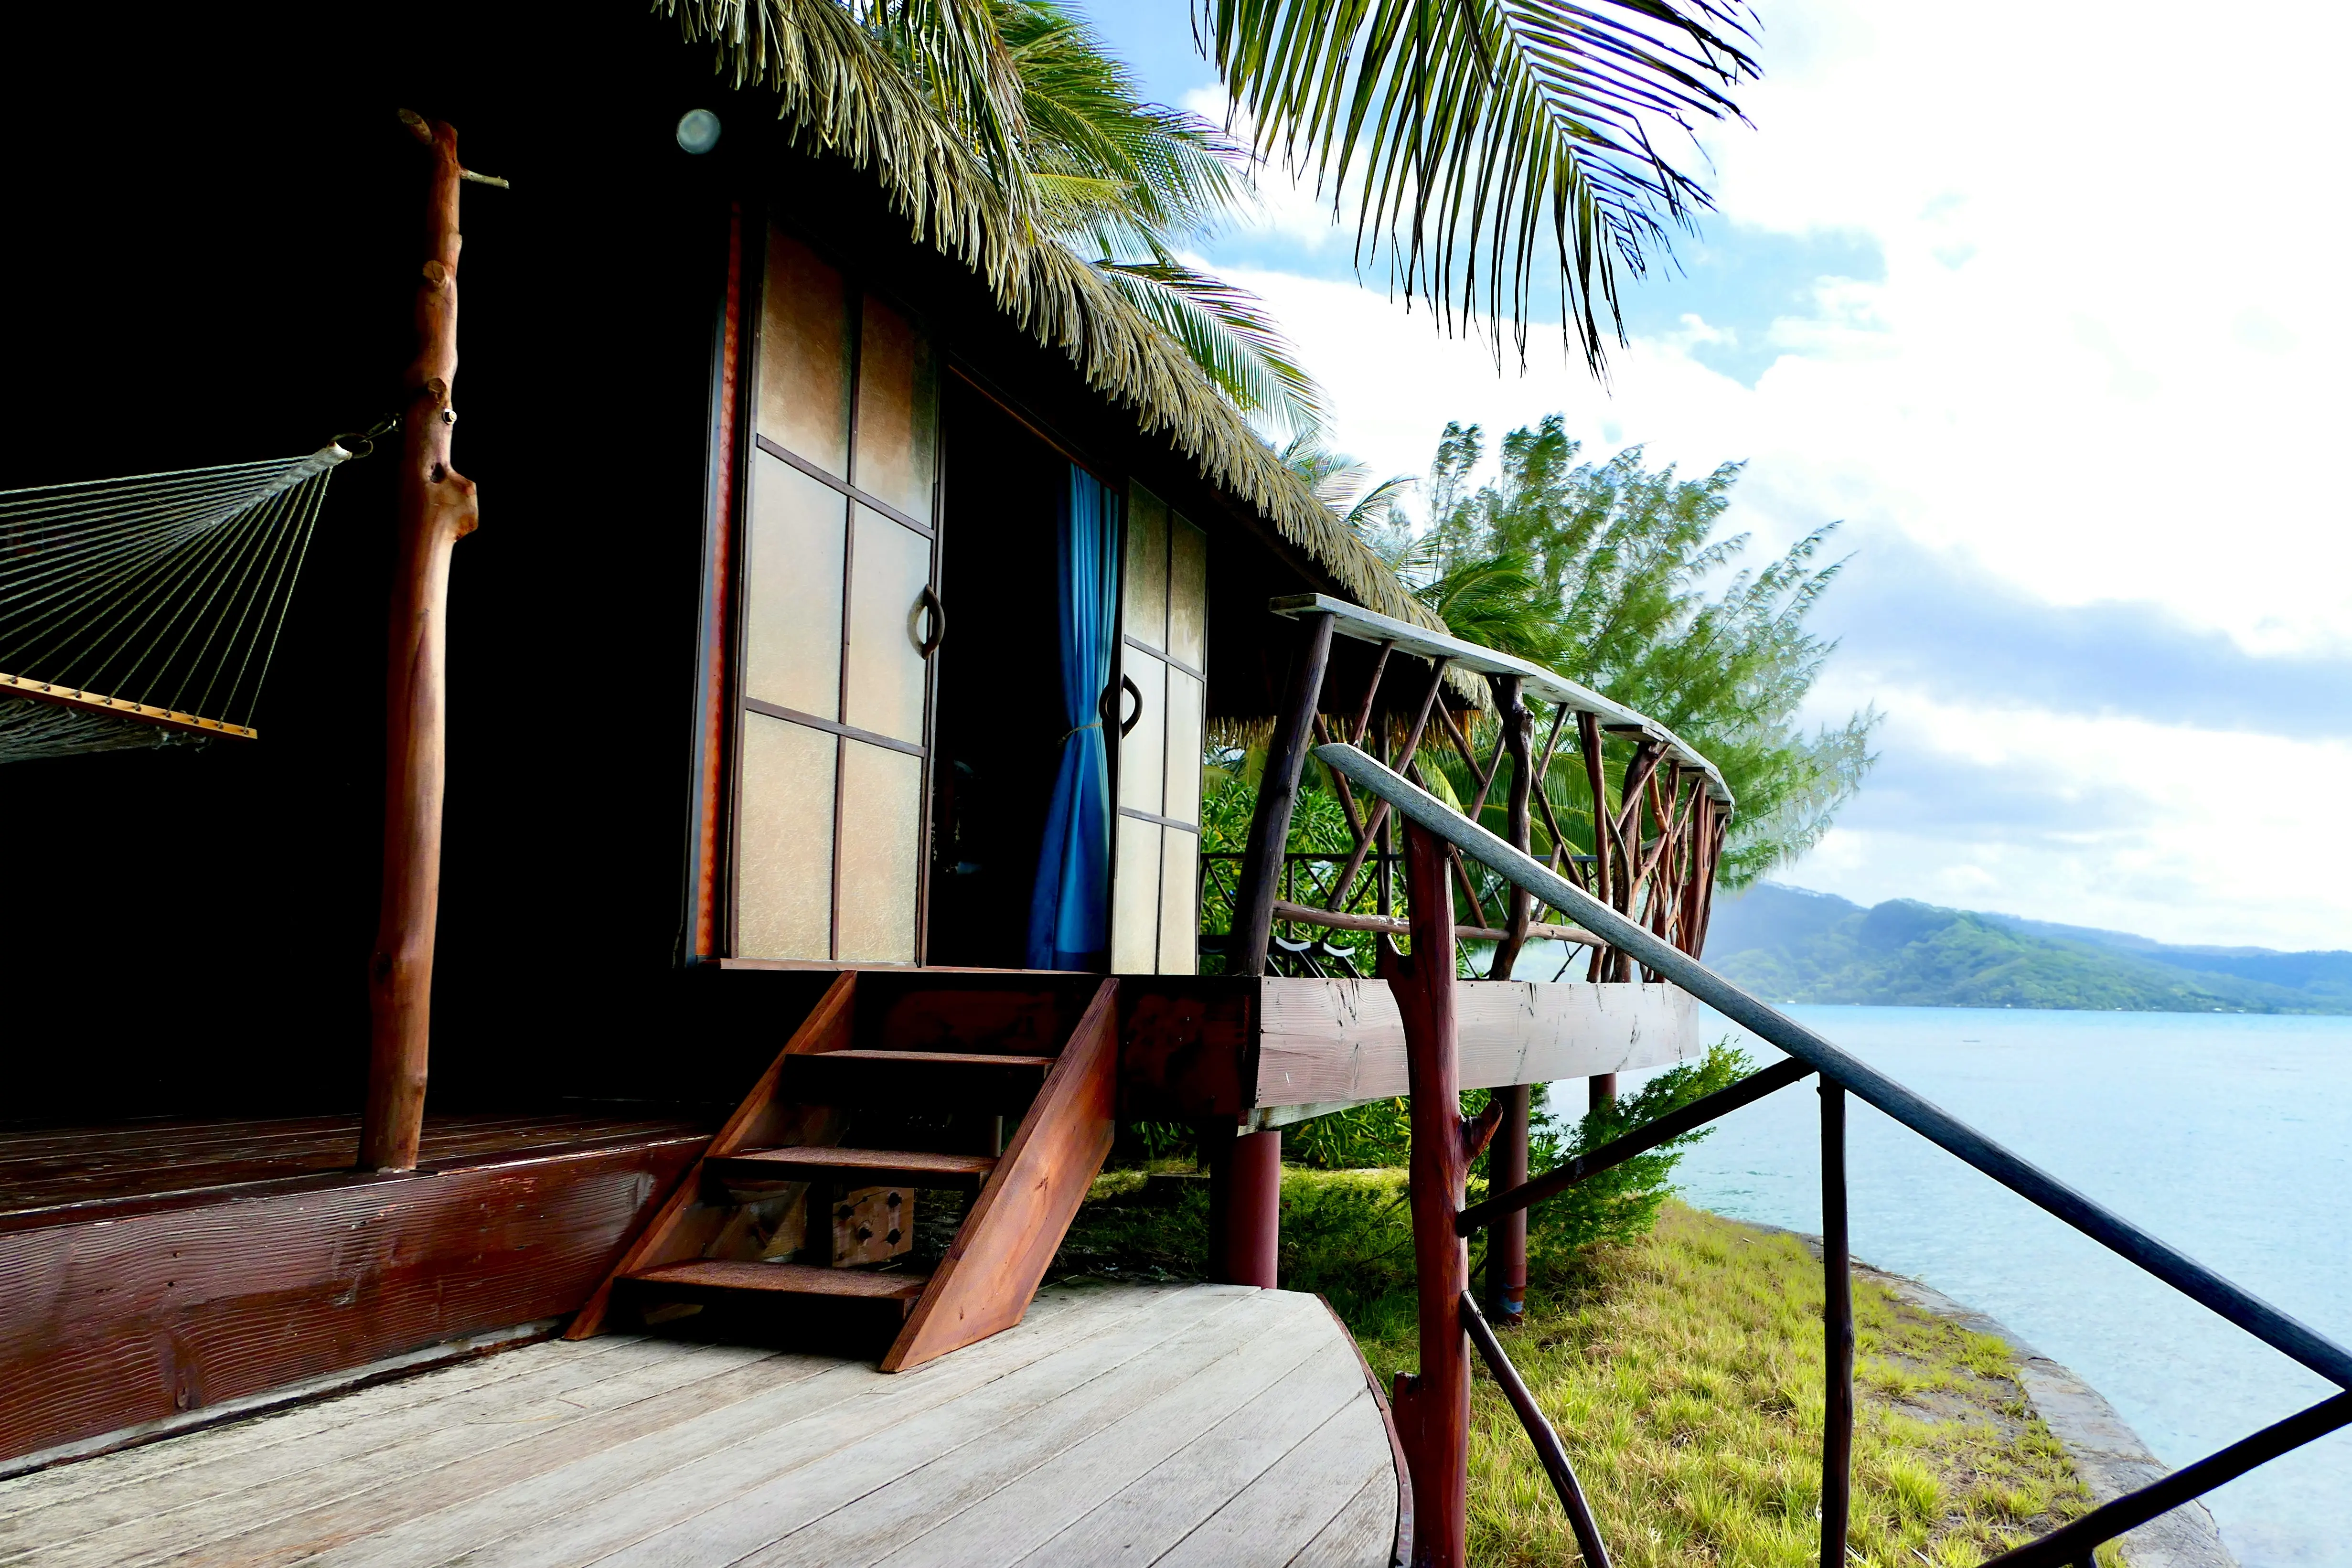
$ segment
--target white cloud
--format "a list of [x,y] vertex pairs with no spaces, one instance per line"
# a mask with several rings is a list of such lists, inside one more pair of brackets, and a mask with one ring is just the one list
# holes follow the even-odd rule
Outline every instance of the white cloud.
[[[1967,11],[1810,0],[1767,15],[1764,79],[1743,97],[1756,126],[1709,133],[1721,211],[1708,239],[1735,261],[1742,232],[1866,235],[1885,258],[1881,282],[1830,281],[1761,331],[1774,360],[1749,387],[1700,362],[1735,334],[1752,350],[1759,328],[1696,314],[1614,356],[1611,389],[1594,387],[1552,329],[1532,334],[1528,369],[1498,371],[1484,342],[1451,341],[1374,290],[1319,278],[1336,244],[1318,204],[1271,180],[1267,229],[1319,253],[1292,267],[1226,270],[1265,297],[1333,395],[1337,444],[1385,472],[1421,472],[1448,418],[1503,431],[1559,410],[1598,453],[1622,439],[1693,469],[1748,458],[1737,519],[1771,542],[1843,517],[1850,547],[1898,534],[1928,549],[1958,552],[2049,603],[2145,601],[2262,654],[2352,648],[2352,507],[2337,477],[2352,315],[2341,309],[2340,113],[2328,89],[2288,78],[2283,60],[2341,58],[2352,12],[2310,5],[2244,28],[2209,9],[2006,5]],[[2334,803],[2352,777],[2340,747],[2163,727],[1949,706],[1893,687],[1848,693],[1889,711],[1888,746],[1918,763],[1978,755],[2026,795],[2122,790],[2134,827],[2033,842],[1843,829],[1794,877],[1863,895],[1911,894],[2193,939],[2352,946],[2352,866],[2335,862]],[[1671,278],[1643,286],[1673,304]]]

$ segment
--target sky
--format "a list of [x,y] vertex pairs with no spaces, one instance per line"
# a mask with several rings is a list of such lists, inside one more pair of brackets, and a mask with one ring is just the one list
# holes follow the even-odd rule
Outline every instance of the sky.
[[[1694,153],[1719,208],[1627,301],[1630,342],[1598,383],[1547,325],[1500,371],[1486,341],[1450,339],[1351,267],[1352,232],[1276,168],[1265,175],[1259,213],[1200,246],[1212,270],[1260,294],[1330,396],[1333,444],[1387,474],[1423,473],[1448,419],[1501,433],[1558,412],[1593,458],[1634,444],[1691,473],[1745,461],[1727,527],[1752,533],[1754,559],[1832,520],[1849,564],[1815,614],[1839,643],[1811,704],[1821,722],[1875,706],[1879,765],[1819,846],[1776,878],[1867,903],[1900,896],[2196,943],[2352,948],[2352,851],[2340,823],[2352,787],[2352,513],[2338,476],[2352,323],[2340,304],[2347,249],[2333,93],[2283,69],[2288,55],[2336,59],[2352,38],[2352,10],[2299,5],[2238,29],[2209,9],[2095,3],[1956,8],[1826,0],[1759,0],[1761,78],[1738,94],[1749,122],[1709,130]],[[1081,5],[1154,98],[1223,118],[1213,69],[1195,54],[1183,0]]]

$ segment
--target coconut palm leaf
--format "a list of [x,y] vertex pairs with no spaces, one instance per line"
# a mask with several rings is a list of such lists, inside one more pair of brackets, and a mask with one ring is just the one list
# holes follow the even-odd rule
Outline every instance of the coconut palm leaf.
[[1319,190],[1355,208],[1360,263],[1386,255],[1395,284],[1454,327],[1486,318],[1498,348],[1507,319],[1521,356],[1537,277],[1556,269],[1562,321],[1597,373],[1603,366],[1603,317],[1621,342],[1620,274],[1638,277],[1671,249],[1671,228],[1712,204],[1706,189],[1657,150],[1656,135],[1739,112],[1725,90],[1758,68],[1739,42],[1750,30],[1746,0],[1202,0],[1198,26],[1236,105],[1296,169],[1312,171]]
[[1221,392],[1244,411],[1255,413],[1296,434],[1319,428],[1323,418],[1320,390],[1296,361],[1294,350],[1252,294],[1168,258],[1135,264],[1101,258],[1095,263],[1110,283],[1134,308],[1179,341]]

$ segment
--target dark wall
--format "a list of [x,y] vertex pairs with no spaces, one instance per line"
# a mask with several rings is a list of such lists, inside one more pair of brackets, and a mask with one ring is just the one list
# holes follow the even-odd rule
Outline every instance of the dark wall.
[[[521,1085],[593,1086],[596,1073],[549,1068],[629,1032],[673,977],[713,317],[725,277],[726,167],[679,152],[669,130],[708,79],[668,28],[618,9],[446,8],[430,24],[363,8],[205,7],[205,22],[120,16],[113,46],[63,48],[33,15],[8,22],[8,113],[20,146],[46,151],[13,161],[11,243],[0,250],[12,311],[0,487],[298,455],[399,405],[420,239],[425,155],[394,124],[400,105],[456,123],[468,164],[511,180],[512,191],[465,187],[457,462],[481,486],[482,528],[457,547],[451,590],[448,805],[436,1028],[436,1104],[503,1096]],[[0,1116],[356,1103],[367,1030],[362,970],[373,931],[379,834],[383,622],[396,475],[382,455],[337,476],[257,717],[260,741],[19,764],[0,769],[5,841],[0,938],[25,977],[6,1005]]]
[[[959,358],[1103,471],[1147,482],[1212,533],[1212,713],[1268,712],[1289,644],[1263,600],[1324,585],[1313,564],[1202,481],[1192,463],[1003,319],[963,267],[913,246],[865,173],[787,151],[772,103],[718,89],[708,54],[635,8],[467,5],[430,14],[269,5],[108,16],[106,47],[53,41],[54,14],[12,12],[0,25],[0,96],[13,136],[11,242],[0,249],[13,353],[0,389],[0,488],[298,455],[399,405],[420,239],[425,155],[395,125],[398,106],[456,123],[467,162],[514,188],[466,187],[456,461],[480,486],[482,528],[457,548],[450,598],[449,784],[434,1032],[433,1105],[442,1110],[603,1095],[733,1099],[812,999],[823,977],[684,974],[678,965],[713,355],[730,201],[769,202],[933,316]],[[0,767],[0,941],[16,981],[0,1012],[0,1119],[356,1107],[368,1032],[362,971],[374,927],[380,849],[383,625],[395,474],[381,456],[337,476],[256,718],[259,741]],[[718,109],[728,129],[717,153],[690,159],[671,134],[689,107]],[[949,472],[950,590],[956,577],[957,475]]]

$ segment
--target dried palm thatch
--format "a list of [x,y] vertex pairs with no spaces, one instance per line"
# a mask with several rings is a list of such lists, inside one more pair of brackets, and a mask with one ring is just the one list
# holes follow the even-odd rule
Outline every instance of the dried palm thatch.
[[[1133,412],[1143,433],[1166,435],[1213,485],[1255,508],[1281,536],[1324,568],[1349,598],[1382,613],[1443,631],[1443,622],[1408,591],[1382,560],[1290,471],[1201,371],[1180,343],[1144,314],[1103,271],[1042,235],[1026,183],[1003,166],[1013,136],[958,130],[961,124],[996,128],[1006,111],[947,113],[940,103],[948,95],[1003,100],[979,71],[950,72],[940,61],[906,59],[845,0],[656,0],[656,9],[677,19],[688,41],[717,46],[719,71],[738,88],[774,93],[795,148],[838,156],[874,174],[893,209],[909,222],[916,238],[971,268],[1008,318],[1045,346],[1066,352],[1088,387]],[[954,0],[936,0],[940,12],[958,9]]]

